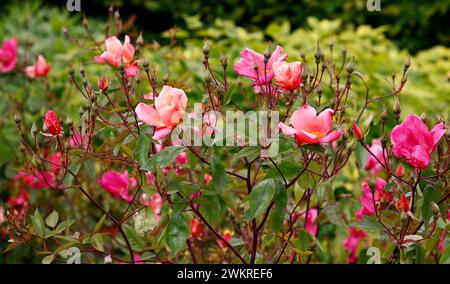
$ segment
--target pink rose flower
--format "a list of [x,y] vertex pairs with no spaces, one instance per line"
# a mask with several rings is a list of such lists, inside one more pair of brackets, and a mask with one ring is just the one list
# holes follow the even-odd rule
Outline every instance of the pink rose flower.
[[[305,230],[311,234],[315,236],[317,233],[318,227],[316,223],[315,225],[315,220],[316,220],[318,215],[318,211],[317,208],[311,208],[308,213],[308,218],[306,222],[306,225]],[[305,218],[306,214],[306,212],[305,212],[300,215],[304,218]]]
[[284,90],[288,90],[292,91],[300,88],[302,81],[302,77],[301,75],[302,71],[302,67],[301,62],[297,61],[298,62],[289,63],[282,61],[278,61],[273,63],[273,68],[276,82],[278,86]]
[[127,170],[122,173],[112,171],[106,171],[103,175],[98,181],[99,185],[118,199],[122,199],[128,202],[132,202],[133,196],[129,194],[129,191],[136,186],[136,179],[133,177],[129,178]]
[[0,70],[2,73],[6,73],[10,71],[16,66],[17,60],[17,48],[18,42],[16,38],[12,38],[14,39],[6,40],[4,41],[2,46],[0,49]]
[[[249,78],[254,81],[254,86],[259,87],[254,90],[260,92],[260,86],[270,83],[274,76],[273,65],[276,62],[280,62],[285,60],[288,55],[286,54],[283,55],[283,47],[277,46],[266,64],[264,64],[264,56],[252,50],[247,48],[240,53],[241,59],[235,64],[234,69],[236,73],[245,77]],[[257,72],[254,67],[255,65],[259,66]]]
[[392,149],[395,156],[404,160],[413,167],[417,169],[424,169],[428,167],[431,158],[431,154],[436,148],[438,142],[445,132],[445,128],[443,123],[438,123],[430,132],[427,126],[418,116],[411,114],[399,125],[395,126],[391,133],[391,141],[393,146]]
[[62,132],[62,128],[55,112],[51,110],[45,114],[44,122],[47,129],[49,133],[50,133],[53,135],[58,135]]
[[161,93],[154,99],[155,107],[142,103],[138,104],[136,108],[136,113],[139,119],[145,123],[156,127],[155,133],[152,139],[161,140],[168,136],[171,132],[172,128],[176,126],[182,119],[185,113],[187,102],[187,96],[183,90],[167,86],[163,86]]
[[350,254],[348,258],[348,262],[349,264],[356,263],[357,259],[357,251],[360,241],[368,237],[368,235],[362,230],[358,228],[353,227],[349,227],[349,234],[348,239],[344,240],[343,245],[346,249],[350,251]]
[[105,43],[106,47],[106,51],[99,56],[95,57],[96,62],[101,63],[101,64],[106,62],[112,66],[117,67],[119,66],[121,61],[123,61],[125,65],[125,71],[127,77],[135,77],[139,73],[139,69],[137,65],[138,61],[132,62],[133,58],[135,54],[135,48],[131,45],[129,36],[126,34],[125,39],[123,46],[118,38],[114,36],[106,39]]
[[381,178],[376,178],[375,184],[375,188],[374,197],[372,196],[371,190],[369,184],[369,178],[365,178],[367,179],[363,185],[363,192],[361,196],[360,200],[362,207],[356,214],[357,219],[362,220],[362,215],[369,216],[375,214],[375,209],[373,199],[374,198],[376,202],[385,201],[383,202],[388,203],[392,200],[392,196],[387,192],[383,192],[386,185],[386,181]]
[[295,137],[297,145],[301,146],[303,144],[309,144],[330,143],[340,138],[342,134],[342,130],[330,131],[332,126],[332,114],[335,112],[331,109],[326,109],[318,115],[316,114],[316,110],[312,107],[308,105],[304,105],[294,112],[290,118],[290,123],[293,127],[290,127],[281,122],[279,126],[285,135]]
[[[383,150],[381,144],[381,140],[379,139],[372,139],[372,144],[369,148],[369,149],[376,157],[377,158],[374,157],[370,154],[367,155],[367,160],[365,165],[365,169],[369,171],[374,175],[376,175],[379,171],[383,169],[383,167],[377,160],[377,159],[382,162],[384,162]],[[385,154],[387,158],[387,155],[386,151],[385,149]]]
[[33,65],[29,66],[25,68],[25,72],[29,78],[31,78],[46,77],[49,72],[51,68],[51,65],[46,62],[45,58],[41,55],[39,55],[38,58],[37,62]]

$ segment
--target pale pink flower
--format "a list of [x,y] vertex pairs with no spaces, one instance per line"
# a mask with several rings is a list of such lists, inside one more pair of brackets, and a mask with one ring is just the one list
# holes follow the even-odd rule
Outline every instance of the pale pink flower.
[[404,160],[413,167],[417,169],[424,169],[428,167],[431,157],[431,153],[435,150],[439,140],[445,132],[445,127],[442,122],[438,124],[429,132],[427,125],[417,116],[411,113],[400,125],[395,126],[391,133],[392,149],[395,156]]
[[139,103],[136,108],[136,113],[139,119],[145,123],[156,127],[155,133],[152,139],[161,140],[168,136],[171,132],[173,127],[174,127],[183,119],[187,105],[187,96],[183,90],[167,86],[163,86],[161,93],[156,97],[154,103],[155,107],[149,105],[144,103]]
[[105,43],[106,47],[106,51],[101,55],[94,58],[99,63],[107,63],[117,68],[122,60],[125,65],[126,77],[135,77],[139,73],[139,69],[137,65],[138,61],[132,62],[133,58],[135,54],[135,48],[131,45],[129,36],[126,34],[125,39],[123,46],[118,38],[114,36],[106,39]]
[[301,146],[303,144],[309,144],[330,143],[340,138],[342,134],[342,130],[331,131],[332,127],[332,116],[334,112],[332,109],[326,109],[318,115],[317,114],[315,109],[308,105],[304,105],[294,112],[290,118],[291,128],[280,121],[279,126],[285,135],[295,137],[297,145]]
[[213,179],[214,178],[210,175],[205,173],[204,176],[204,182],[206,183],[210,183]]
[[[264,56],[252,50],[247,48],[240,53],[241,59],[235,64],[234,69],[236,73],[245,77],[249,78],[254,81],[254,86],[261,87],[259,86],[265,85],[271,82],[274,76],[273,65],[274,63],[286,60],[288,55],[286,54],[283,55],[283,48],[277,45],[266,65],[264,62]],[[257,72],[255,69],[255,65],[258,66]],[[255,89],[260,91],[259,88]]]
[[[365,165],[365,169],[369,171],[374,175],[376,175],[379,171],[383,169],[383,166],[376,160],[378,159],[379,161],[384,162],[383,147],[382,149],[381,140],[379,139],[372,139],[372,144],[369,148],[369,150],[376,156],[374,157],[369,153],[367,156],[367,160]],[[386,149],[384,152],[386,157],[387,157]]]
[[46,62],[45,58],[41,55],[39,55],[38,58],[37,62],[33,65],[29,66],[25,68],[25,72],[29,78],[46,77],[50,70],[51,66],[51,65]]
[[6,40],[4,41],[2,46],[0,49],[0,70],[2,73],[6,73],[10,71],[16,66],[17,60],[17,50],[18,42],[16,38],[12,38],[14,39]]
[[106,171],[103,175],[98,181],[99,185],[118,199],[122,199],[128,202],[132,202],[133,196],[129,192],[137,185],[135,177],[130,178],[127,171],[121,173],[114,171]]
[[297,61],[292,63],[288,63],[283,61],[273,62],[273,68],[276,82],[279,87],[284,90],[288,90],[292,91],[297,89],[301,87],[302,81],[302,77],[301,75],[302,71],[302,67],[301,62]]

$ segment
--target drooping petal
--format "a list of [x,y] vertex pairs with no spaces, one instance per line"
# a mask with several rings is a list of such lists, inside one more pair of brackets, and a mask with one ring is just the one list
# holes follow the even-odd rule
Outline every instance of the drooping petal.
[[151,106],[148,105],[143,103],[141,103],[137,105],[136,109],[136,113],[139,119],[140,120],[147,124],[158,127],[163,127],[164,125],[159,115],[158,111]]
[[324,137],[319,140],[321,144],[322,143],[329,143],[334,141],[340,138],[343,132],[343,130],[335,130],[337,131],[333,131]]
[[279,128],[282,130],[283,134],[289,136],[293,136],[295,135],[297,131],[293,128],[288,126],[281,122],[279,124]]

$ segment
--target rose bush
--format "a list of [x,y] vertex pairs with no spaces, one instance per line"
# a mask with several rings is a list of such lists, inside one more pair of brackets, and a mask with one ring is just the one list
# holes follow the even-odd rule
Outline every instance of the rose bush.
[[[73,55],[66,71],[71,93],[83,102],[77,114],[64,112],[64,103],[57,103],[54,94],[65,92],[51,89],[61,79],[52,77],[53,66],[61,65],[56,58],[45,60],[37,49],[31,58],[38,58],[36,62],[26,62],[13,50],[15,39],[8,39],[3,59],[7,76],[27,78],[26,84],[37,84],[47,91],[46,104],[39,120],[17,107],[13,119],[17,130],[19,166],[1,214],[3,240],[10,240],[3,252],[12,252],[23,247],[31,247],[43,263],[67,262],[67,248],[78,247],[83,263],[102,263],[108,260],[117,263],[367,263],[366,250],[370,247],[379,248],[384,263],[445,263],[449,261],[448,230],[449,137],[448,122],[442,117],[420,117],[408,111],[404,116],[401,103],[411,66],[410,59],[398,67],[387,92],[373,92],[366,76],[362,74],[357,54],[334,56],[333,44],[326,49],[319,42],[312,54],[298,56],[279,45],[268,44],[261,50],[253,50],[237,44],[219,57],[213,40],[204,41],[199,59],[192,66],[202,65],[203,79],[180,77],[174,35],[166,50],[173,51],[163,59],[157,59],[141,35],[124,34],[118,17],[107,26],[105,34],[92,36],[88,20],[83,21],[87,35],[81,44],[69,30],[65,30],[67,42],[85,55],[82,60]],[[231,111],[240,111],[247,130],[229,133],[223,115]],[[278,114],[277,118],[269,116],[269,130],[254,121],[249,111]],[[195,144],[196,137],[208,137],[216,141],[221,137],[232,140],[232,145]],[[252,144],[252,129],[261,130],[270,143]],[[378,113],[369,112],[375,105],[382,110]],[[368,137],[375,138],[369,147]]]

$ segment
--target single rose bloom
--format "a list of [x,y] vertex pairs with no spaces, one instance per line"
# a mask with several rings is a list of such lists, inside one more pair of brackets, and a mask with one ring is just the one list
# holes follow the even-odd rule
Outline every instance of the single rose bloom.
[[[374,157],[370,154],[368,154],[367,159],[365,166],[365,169],[369,171],[373,174],[376,175],[379,171],[383,169],[383,167],[377,160],[377,159],[382,162],[384,162],[384,158],[383,151],[380,139],[373,139],[371,145],[368,149],[376,156]],[[387,158],[387,154],[385,149],[384,153]]]
[[156,127],[155,133],[152,139],[161,140],[168,136],[171,132],[172,128],[176,126],[183,118],[187,105],[187,97],[184,91],[180,89],[169,87],[171,86],[163,86],[162,90],[158,96],[154,100],[154,107],[144,103],[139,103],[136,108],[136,113],[139,119],[140,120],[145,123]]
[[24,69],[26,74],[30,78],[46,77],[49,72],[51,68],[51,65],[46,62],[45,58],[41,55],[39,55],[38,58],[37,62],[33,65],[29,66]]
[[356,216],[358,220],[363,220],[362,216],[372,216],[374,213],[375,215],[374,198],[376,203],[380,202],[389,203],[392,201],[392,197],[390,193],[383,191],[387,183],[384,179],[380,178],[376,178],[375,183],[375,190],[373,196],[369,184],[369,178],[366,178],[365,182],[362,189],[363,192],[360,198],[360,202],[362,206],[360,210],[356,212]]
[[126,34],[125,39],[123,46],[118,38],[114,36],[106,39],[105,43],[106,47],[106,51],[99,56],[95,57],[96,62],[101,63],[107,63],[114,67],[118,67],[122,60],[125,65],[125,71],[127,77],[135,77],[139,73],[139,69],[137,65],[138,61],[132,62],[133,58],[135,54],[135,48],[131,45],[129,36]]
[[[277,62],[285,61],[288,55],[283,53],[283,48],[277,45],[266,65],[264,62],[264,55],[258,53],[251,49],[246,48],[245,50],[241,51],[239,61],[235,64],[234,69],[236,73],[240,75],[248,78],[252,80],[257,88],[254,90],[260,92],[260,86],[270,83],[274,77],[273,64]],[[255,66],[258,66],[257,70],[255,70]]]
[[202,225],[201,227],[201,222],[199,219],[195,218],[191,220],[190,228],[191,234],[193,238],[197,238],[200,237],[203,232]]
[[111,194],[118,199],[122,199],[128,202],[132,202],[133,196],[128,192],[132,189],[137,186],[136,179],[133,177],[130,178],[127,171],[121,173],[114,171],[106,171],[98,181],[99,185]]
[[404,160],[413,167],[417,169],[423,169],[427,168],[430,162],[432,152],[435,150],[439,140],[445,132],[445,127],[442,122],[438,124],[429,132],[427,125],[417,116],[411,113],[400,125],[395,126],[391,133],[392,150],[395,156]]
[[49,133],[50,133],[53,135],[58,135],[62,132],[62,128],[55,112],[51,110],[45,114],[44,122],[47,129]]
[[332,125],[332,114],[335,112],[329,108],[317,115],[316,110],[312,107],[308,105],[304,105],[294,112],[290,118],[290,127],[281,122],[279,126],[282,131],[285,135],[295,137],[298,146],[305,144],[309,144],[330,143],[340,138],[343,131],[339,130],[331,131]]
[[293,90],[299,89],[302,83],[302,77],[301,75],[302,71],[302,67],[301,62],[297,61],[298,62],[288,63],[284,61],[278,61],[273,63],[273,68],[276,82],[279,87],[284,90],[295,91]]
[[7,40],[4,41],[2,46],[0,49],[0,70],[2,73],[6,73],[10,71],[16,66],[17,60],[17,50],[18,42],[16,38],[11,39]]

